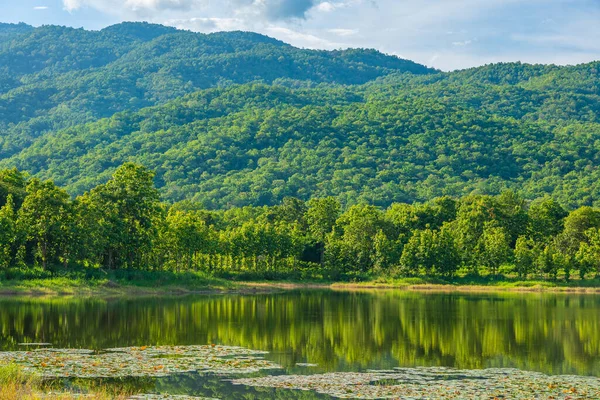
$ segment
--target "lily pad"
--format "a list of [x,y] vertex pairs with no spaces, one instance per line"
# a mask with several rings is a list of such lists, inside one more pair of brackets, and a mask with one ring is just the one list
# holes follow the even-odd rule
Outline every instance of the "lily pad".
[[338,398],[377,399],[520,399],[600,399],[600,380],[594,377],[574,376],[550,376],[535,372],[529,372],[512,369],[461,370],[446,368],[399,368],[394,370],[370,371],[362,373],[332,373],[303,376],[272,376],[231,380],[234,384],[258,387],[312,391]]
[[196,397],[184,395],[179,395],[157,394],[142,394],[140,395],[136,395],[129,398],[129,400],[219,400],[219,399],[200,397]]
[[211,346],[146,346],[110,349],[100,352],[82,349],[39,349],[28,351],[0,352],[0,364],[13,363],[22,366],[26,372],[36,373],[45,378],[114,378],[137,377],[159,377],[188,372],[196,372],[220,374],[245,374],[267,369],[279,369],[278,365],[261,357],[264,352],[235,347],[209,345]]

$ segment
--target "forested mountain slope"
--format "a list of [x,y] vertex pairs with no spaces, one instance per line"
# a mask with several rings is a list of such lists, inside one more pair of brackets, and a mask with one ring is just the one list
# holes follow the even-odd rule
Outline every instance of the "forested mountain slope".
[[410,62],[368,50],[352,50],[331,52],[301,50],[264,36],[241,32],[204,35],[145,24],[122,24],[97,32],[52,27],[11,29],[12,39],[0,43],[0,84],[5,86],[0,95],[1,167],[17,167],[43,178],[52,178],[76,195],[106,180],[118,165],[128,161],[139,162],[157,171],[157,183],[167,201],[193,199],[210,208],[276,204],[289,195],[304,199],[333,195],[348,205],[363,201],[382,206],[395,202],[424,201],[440,195],[462,196],[472,192],[496,194],[509,187],[529,198],[550,194],[568,206],[600,203],[600,62],[567,67],[506,63],[443,74]]
[[258,34],[242,32],[219,33],[207,35],[142,23],[123,23],[98,31],[49,26],[32,29],[26,25],[0,25],[0,103],[0,129],[3,133],[0,143],[0,156],[5,157],[16,153],[46,132],[111,116],[118,111],[134,110],[158,104],[201,89],[257,81],[269,83],[282,79],[318,83],[360,84],[393,72],[430,73],[434,71],[418,64],[370,50],[352,50],[328,52],[298,49],[279,41]]

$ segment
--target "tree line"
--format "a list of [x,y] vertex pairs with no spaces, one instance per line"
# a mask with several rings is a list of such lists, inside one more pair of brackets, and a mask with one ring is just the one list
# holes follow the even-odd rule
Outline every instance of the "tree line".
[[163,203],[154,184],[154,172],[140,165],[126,163],[116,170],[111,179],[74,199],[51,181],[41,181],[14,169],[0,171],[0,275],[8,279],[16,271],[36,269],[55,271],[76,269],[96,270],[201,271],[218,276],[271,279],[282,278],[344,280],[384,276],[452,277],[458,274],[491,275],[509,274],[521,278],[571,279],[576,274],[582,279],[600,274],[600,209],[585,206],[569,212],[553,199],[544,197],[529,202],[509,190],[497,196],[471,195],[458,199],[443,196],[424,203],[405,204],[395,203],[385,210],[366,203],[345,207],[335,198],[314,198],[306,202],[288,197],[278,206],[245,207],[219,211],[208,211],[189,201],[172,204]]

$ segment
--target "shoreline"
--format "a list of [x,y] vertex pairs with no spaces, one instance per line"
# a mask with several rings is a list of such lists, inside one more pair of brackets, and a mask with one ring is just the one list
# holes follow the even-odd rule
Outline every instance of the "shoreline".
[[358,283],[354,284],[350,283],[337,283],[331,285],[331,289],[336,290],[400,290],[418,292],[445,293],[443,292],[472,293],[491,293],[495,292],[502,293],[547,293],[600,294],[600,287],[568,286],[545,286],[541,285],[527,286],[480,285],[464,285],[442,284],[426,284],[404,285],[369,283],[362,284]]
[[404,291],[428,293],[507,293],[553,293],[576,294],[600,294],[600,283],[589,286],[577,286],[577,282],[572,282],[572,286],[550,282],[491,282],[490,284],[436,283],[376,282],[345,283],[272,281],[248,281],[201,284],[192,284],[184,282],[180,284],[152,285],[148,286],[109,281],[100,282],[75,280],[57,282],[41,279],[42,280],[0,282],[0,298],[29,296],[35,297],[120,297],[175,296],[198,295],[218,295],[237,294],[241,295],[264,294],[300,290],[368,291]]

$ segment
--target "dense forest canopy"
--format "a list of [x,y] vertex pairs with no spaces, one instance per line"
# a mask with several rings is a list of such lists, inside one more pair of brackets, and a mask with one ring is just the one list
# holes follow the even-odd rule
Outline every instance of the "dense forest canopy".
[[153,185],[154,173],[141,165],[126,163],[118,168],[108,181],[73,199],[53,182],[30,178],[15,169],[0,171],[0,279],[60,272],[110,270],[191,271],[227,277],[273,279],[283,278],[340,280],[361,279],[377,276],[421,276],[446,278],[468,274],[472,276],[505,274],[521,278],[538,277],[569,280],[576,274],[582,279],[600,275],[600,209],[584,206],[568,213],[557,201],[547,197],[528,202],[510,190],[497,196],[471,195],[458,199],[439,197],[424,203],[395,203],[385,209],[364,203],[344,209],[336,197],[314,198],[306,202],[289,196],[278,206],[245,207],[210,212],[189,201],[170,205],[160,202],[158,189]]
[[52,179],[75,196],[107,181],[119,165],[132,161],[153,169],[162,198],[171,202],[191,200],[208,209],[280,204],[286,196],[301,199],[335,196],[345,208],[365,202],[384,208],[396,202],[424,202],[440,196],[462,197],[471,194],[498,194],[508,188],[529,199],[550,195],[567,208],[600,204],[599,136],[600,132],[600,62],[565,67],[507,63],[445,73],[372,50],[319,51],[298,49],[268,37],[246,32],[199,34],[146,23],[124,23],[96,31],[50,26],[0,25],[0,167],[16,167],[42,179]]

